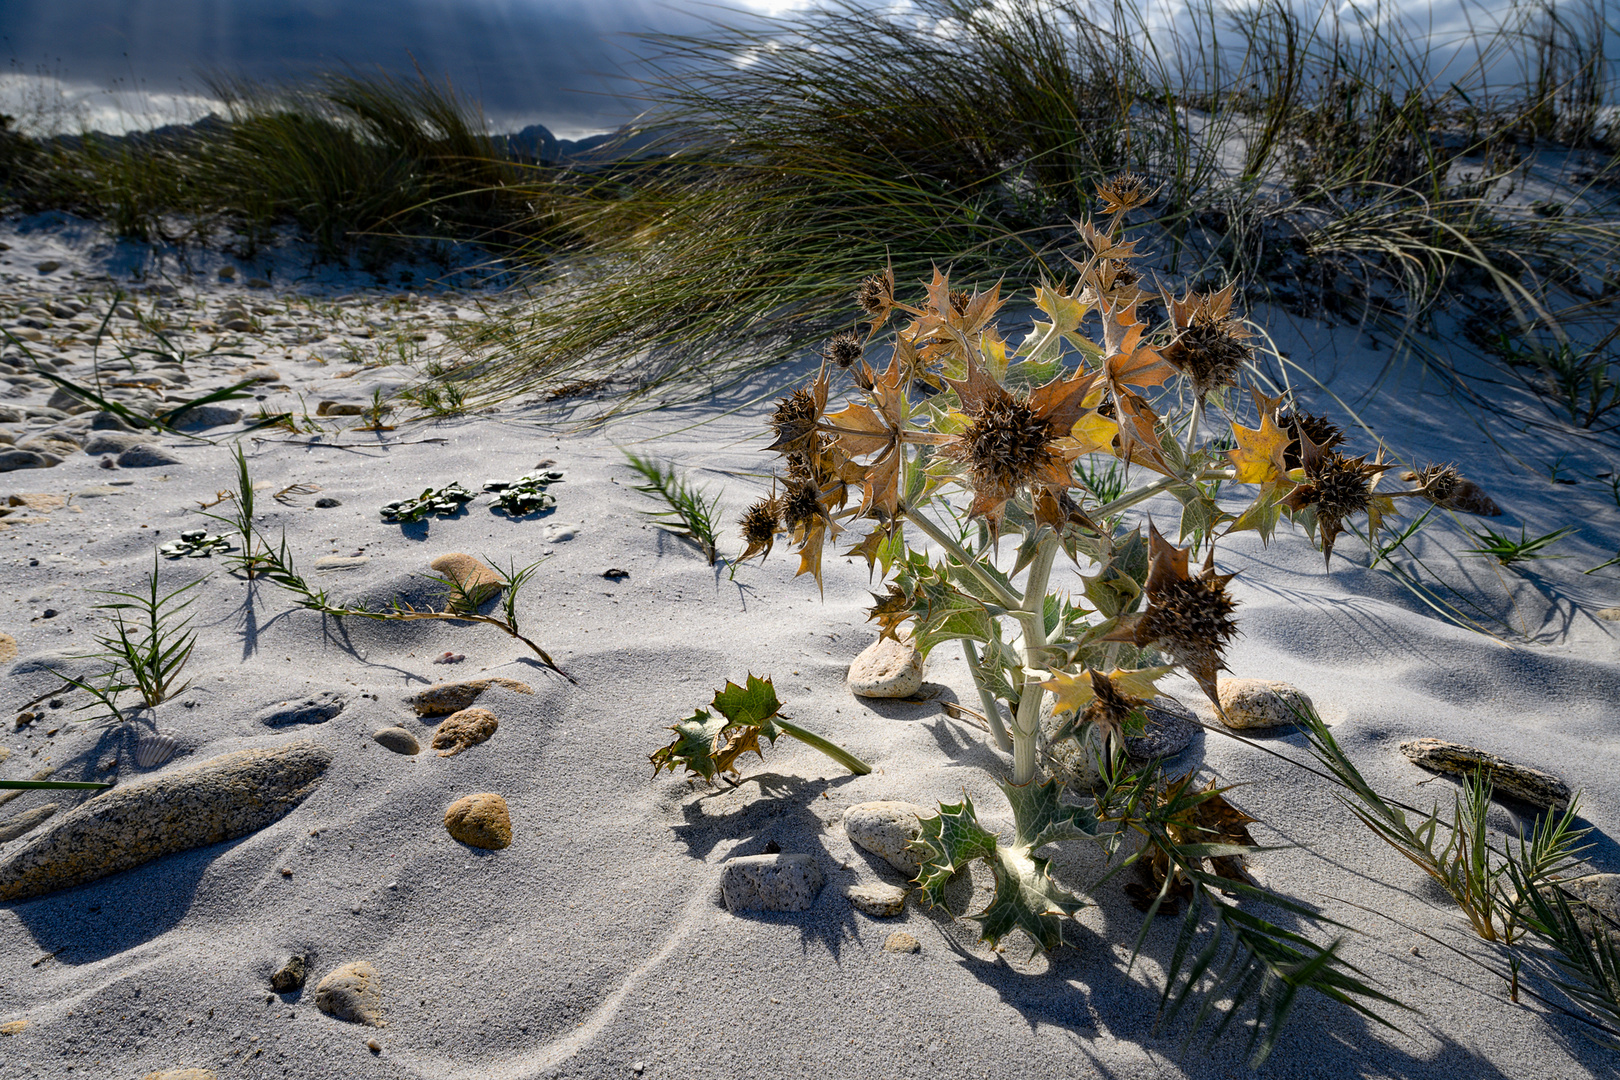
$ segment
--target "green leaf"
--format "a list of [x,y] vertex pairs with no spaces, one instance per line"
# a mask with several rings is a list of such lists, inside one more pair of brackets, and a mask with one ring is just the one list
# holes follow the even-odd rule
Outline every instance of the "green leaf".
[[109,783],[90,782],[55,781],[0,780],[0,790],[38,790],[83,789],[100,790],[115,786]]
[[1053,949],[1064,944],[1064,921],[1087,905],[1052,881],[1048,872],[1048,860],[1031,855],[1028,847],[998,847],[990,864],[996,880],[994,897],[985,911],[969,917],[981,925],[981,938],[993,947],[1012,929],[1021,929],[1042,948]]
[[944,888],[949,879],[975,858],[994,859],[998,838],[978,824],[972,801],[965,796],[960,804],[940,804],[938,814],[920,821],[921,833],[911,846],[921,857],[922,865],[916,880],[922,893],[932,906],[945,906]]
[[1004,782],[1000,785],[1013,810],[1016,833],[1015,843],[1034,851],[1047,844],[1069,839],[1096,839],[1098,820],[1090,807],[1066,805],[1061,802],[1062,786],[1054,780],[1044,784],[1019,786]]
[[692,716],[671,726],[676,735],[675,740],[650,756],[655,778],[662,768],[674,773],[678,767],[712,782],[722,767],[715,759],[716,748],[723,733],[730,723],[724,716],[714,716],[701,708]]
[[713,698],[712,706],[731,723],[759,728],[762,733],[774,743],[778,733],[776,727],[769,722],[779,713],[781,705],[770,679],[761,679],[749,673],[746,678],[746,685],[742,686],[729,681]]

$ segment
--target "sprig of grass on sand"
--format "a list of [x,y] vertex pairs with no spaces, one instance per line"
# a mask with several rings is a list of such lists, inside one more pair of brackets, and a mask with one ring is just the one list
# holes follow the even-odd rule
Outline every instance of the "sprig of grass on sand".
[[717,537],[715,519],[719,511],[719,494],[711,497],[679,475],[671,465],[624,450],[627,463],[644,478],[645,482],[634,486],[635,490],[667,505],[667,509],[643,511],[665,530],[687,539],[699,547],[712,567],[717,560]]

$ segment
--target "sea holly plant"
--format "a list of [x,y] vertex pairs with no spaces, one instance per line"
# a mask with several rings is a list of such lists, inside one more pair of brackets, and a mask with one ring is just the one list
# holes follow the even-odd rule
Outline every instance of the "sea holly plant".
[[538,469],[513,481],[491,481],[484,483],[482,491],[495,494],[495,504],[510,516],[520,517],[554,508],[557,500],[547,489],[551,483],[559,482],[564,478],[561,471],[549,469]]
[[440,489],[425,489],[418,497],[391,501],[380,508],[379,512],[384,520],[393,523],[412,523],[424,520],[431,515],[446,517],[454,515],[476,498],[476,494],[462,486],[459,482],[453,482]]
[[[866,333],[844,332],[828,344],[817,376],[776,405],[770,447],[785,463],[770,494],[742,516],[746,555],[765,554],[785,536],[820,587],[827,546],[864,558],[880,586],[869,614],[885,638],[907,635],[921,653],[959,641],[995,744],[1013,757],[1006,791],[1016,822],[1010,843],[979,827],[971,802],[947,805],[923,823],[923,896],[941,902],[943,879],[979,857],[996,873],[996,898],[977,918],[991,942],[1016,927],[1050,948],[1080,901],[1047,876],[1041,845],[1092,835],[1139,878],[1131,892],[1151,914],[1187,912],[1165,990],[1168,1012],[1195,996],[1225,1004],[1226,1020],[1252,1004],[1256,1057],[1263,1058],[1300,989],[1313,989],[1364,1011],[1384,999],[1335,953],[1249,910],[1244,899],[1319,921],[1313,909],[1257,887],[1241,869],[1255,847],[1244,815],[1220,789],[1129,767],[1123,737],[1141,732],[1157,681],[1175,668],[1191,677],[1220,713],[1219,676],[1240,623],[1219,554],[1225,537],[1252,530],[1268,545],[1285,520],[1319,545],[1329,572],[1341,537],[1355,525],[1372,542],[1407,502],[1485,513],[1489,498],[1447,466],[1415,466],[1402,486],[1389,483],[1382,445],[1357,454],[1349,431],[1264,384],[1255,371],[1253,335],[1237,311],[1236,285],[1178,294],[1143,278],[1137,241],[1125,238],[1124,219],[1152,196],[1138,177],[1102,185],[1103,217],[1080,224],[1074,281],[1042,284],[1032,299],[1041,316],[1019,342],[1001,336],[1001,289],[963,290],[938,268],[917,299],[901,298],[891,270],[869,275],[855,291]],[[1077,738],[1099,757],[1105,789],[1087,818],[1038,783],[1042,739]],[[892,324],[892,351],[874,367],[865,349]],[[1192,938],[1212,921],[1215,941],[1189,961]],[[1043,705],[1050,691],[1057,727],[1043,732]],[[1167,316],[1154,326],[1145,311],[1156,302]]]
[[781,712],[781,705],[770,678],[761,679],[749,673],[743,686],[730,681],[714,695],[709,709],[699,709],[691,716],[671,726],[676,738],[649,757],[656,777],[664,768],[673,773],[682,768],[690,775],[712,782],[728,773],[737,774],[736,759],[750,750],[763,760],[762,738],[773,745],[778,737],[786,734],[827,755],[856,775],[869,774],[871,767],[841,747],[792,723]]

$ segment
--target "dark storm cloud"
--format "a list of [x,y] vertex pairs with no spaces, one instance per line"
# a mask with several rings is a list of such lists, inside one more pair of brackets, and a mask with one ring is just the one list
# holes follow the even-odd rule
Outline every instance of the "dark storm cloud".
[[623,76],[636,43],[624,35],[642,30],[693,31],[702,25],[699,15],[644,0],[137,0],[0,0],[0,42],[17,70],[33,73],[42,69],[67,81],[164,92],[198,87],[198,72],[218,72],[259,79],[278,79],[341,66],[409,71],[413,60],[429,73],[444,75],[481,100],[493,119],[540,120],[562,129],[612,127],[638,112],[633,87]]

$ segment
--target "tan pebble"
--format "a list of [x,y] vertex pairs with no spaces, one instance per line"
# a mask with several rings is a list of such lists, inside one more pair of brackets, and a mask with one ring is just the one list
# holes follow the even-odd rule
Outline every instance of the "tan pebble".
[[904,642],[889,638],[880,638],[855,658],[848,671],[846,682],[851,692],[857,696],[884,699],[910,697],[921,688],[923,680],[923,662],[919,651],[908,641]]
[[212,1070],[193,1068],[182,1068],[156,1071],[146,1075],[142,1080],[217,1080],[217,1075]]
[[380,1054],[382,1050],[381,1044],[377,1040],[373,1039],[367,1041],[366,1046],[373,1054]]
[[849,886],[845,893],[853,907],[871,916],[881,918],[893,917],[902,913],[904,909],[906,891],[902,888],[884,883]]
[[492,793],[477,793],[457,800],[445,811],[445,826],[453,838],[467,845],[488,850],[500,850],[510,845],[512,838],[512,828],[506,802],[500,795]]
[[441,722],[432,739],[432,747],[440,752],[439,757],[453,756],[489,739],[498,728],[498,720],[489,710],[478,708],[467,708],[454,713]]
[[339,966],[322,978],[315,991],[315,1004],[319,1010],[338,1019],[378,1027],[386,1026],[381,1017],[381,980],[376,968],[368,962],[360,961]]
[[888,936],[883,945],[884,951],[899,953],[915,954],[921,951],[920,942],[911,934],[904,932],[897,932]]
[[10,1021],[0,1023],[0,1036],[11,1036],[19,1034],[28,1026],[29,1022],[26,1018]]
[[482,693],[493,687],[520,694],[534,694],[531,686],[515,680],[494,677],[451,683],[435,684],[407,699],[419,715],[431,716],[446,715],[465,709],[472,705]]
[[475,606],[500,594],[504,587],[500,576],[485,563],[473,556],[461,553],[449,553],[437,557],[430,562],[430,567],[455,583],[473,602]]

